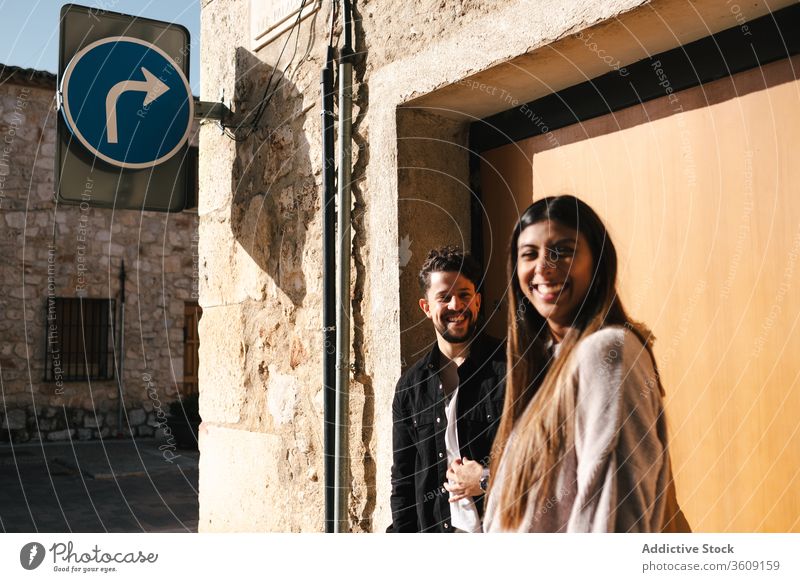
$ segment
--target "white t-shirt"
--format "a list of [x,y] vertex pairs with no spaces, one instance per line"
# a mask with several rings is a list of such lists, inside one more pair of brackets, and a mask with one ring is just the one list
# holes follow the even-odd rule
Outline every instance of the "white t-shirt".
[[[452,527],[472,533],[481,533],[481,521],[476,507],[471,497],[468,497],[450,504],[451,518]],[[461,458],[460,449],[458,441],[457,424],[456,419],[458,386],[452,394],[445,408],[447,424],[445,438],[448,466],[452,464],[454,460]]]

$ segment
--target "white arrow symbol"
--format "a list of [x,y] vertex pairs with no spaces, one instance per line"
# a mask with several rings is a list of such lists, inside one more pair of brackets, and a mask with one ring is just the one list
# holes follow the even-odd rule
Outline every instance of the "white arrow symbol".
[[132,91],[146,92],[143,102],[143,106],[146,106],[170,89],[169,87],[144,67],[141,70],[145,77],[144,81],[125,80],[118,83],[111,88],[106,98],[107,139],[108,143],[118,143],[116,105],[118,99],[123,92]]

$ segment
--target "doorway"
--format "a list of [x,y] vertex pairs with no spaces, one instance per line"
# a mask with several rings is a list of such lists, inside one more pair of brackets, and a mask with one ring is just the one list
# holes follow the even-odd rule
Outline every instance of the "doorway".
[[483,253],[488,272],[483,292],[489,328],[497,335],[505,335],[506,245],[517,217],[535,198],[562,193],[576,194],[592,205],[606,222],[620,257],[620,292],[629,314],[650,326],[656,337],[655,350],[666,390],[673,461],[680,500],[695,531],[737,532],[741,531],[800,532],[800,430],[795,415],[800,406],[800,234],[800,166],[795,157],[800,148],[800,81],[796,80],[800,57],[792,57],[483,152],[479,168],[484,211]]

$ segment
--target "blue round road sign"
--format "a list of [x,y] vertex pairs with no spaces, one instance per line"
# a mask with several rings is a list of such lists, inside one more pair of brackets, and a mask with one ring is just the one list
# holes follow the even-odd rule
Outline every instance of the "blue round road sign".
[[188,82],[178,64],[159,48],[147,42],[131,37],[119,36],[98,40],[86,46],[73,57],[65,69],[60,88],[63,114],[70,131],[95,156],[115,166],[130,169],[142,169],[160,164],[178,152],[188,139],[194,114],[192,93]]

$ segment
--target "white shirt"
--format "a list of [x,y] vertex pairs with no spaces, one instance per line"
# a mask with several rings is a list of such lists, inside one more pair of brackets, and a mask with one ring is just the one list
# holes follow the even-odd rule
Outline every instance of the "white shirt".
[[[472,533],[481,533],[481,521],[476,507],[471,497],[468,497],[450,504],[451,520],[452,527]],[[452,464],[454,460],[462,458],[458,441],[457,424],[456,419],[458,387],[455,388],[445,408],[445,412],[447,423],[445,438],[448,466]]]

